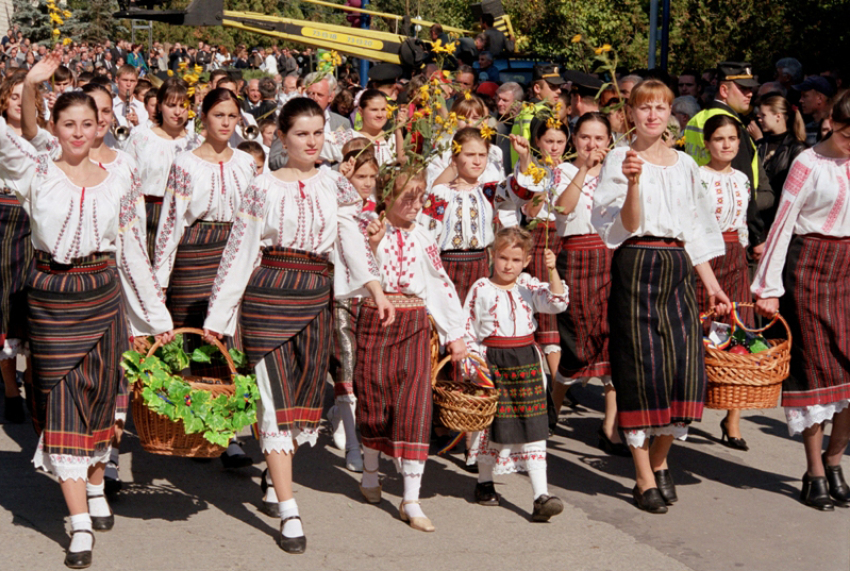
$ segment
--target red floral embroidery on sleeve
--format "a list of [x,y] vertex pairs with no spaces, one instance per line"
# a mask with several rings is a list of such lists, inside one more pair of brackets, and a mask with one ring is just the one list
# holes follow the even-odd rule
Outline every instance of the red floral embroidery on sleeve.
[[426,197],[423,209],[424,214],[438,221],[443,221],[448,203],[447,201],[436,197],[435,195],[429,193]]

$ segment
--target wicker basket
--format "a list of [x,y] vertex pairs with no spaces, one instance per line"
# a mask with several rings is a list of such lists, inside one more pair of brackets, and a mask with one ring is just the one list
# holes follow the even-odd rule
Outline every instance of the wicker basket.
[[[170,456],[205,458],[217,457],[224,453],[225,449],[206,440],[201,433],[186,434],[183,428],[183,422],[179,420],[175,422],[150,410],[144,403],[142,395],[143,386],[141,382],[136,382],[133,386],[132,415],[137,432],[144,450],[151,453]],[[215,378],[184,375],[183,379],[194,389],[208,390],[213,397],[223,394],[234,395],[234,386],[231,381]],[[236,373],[235,365],[225,346],[219,340],[213,343],[224,356],[232,375]],[[189,333],[202,335],[204,331],[194,328],[178,328],[174,333]],[[162,346],[161,342],[156,342],[146,353],[149,358]]]
[[[484,430],[491,424],[495,416],[498,400],[498,389],[479,386],[469,382],[456,382],[452,380],[438,378],[441,369],[450,361],[451,357],[447,355],[432,371],[433,400],[436,406],[439,419],[443,426],[458,432],[472,432]],[[481,365],[486,367],[486,363],[476,355],[469,355]]]
[[[726,410],[735,409],[758,409],[778,407],[782,384],[789,374],[790,356],[792,337],[788,322],[778,313],[772,322],[760,329],[746,329],[736,315],[736,326],[753,333],[761,333],[780,321],[787,331],[787,340],[767,340],[771,347],[764,351],[754,354],[741,355],[706,346],[705,362],[708,384],[705,406],[709,408]],[[752,307],[753,303],[735,303],[736,307]],[[705,317],[710,318],[713,312]]]

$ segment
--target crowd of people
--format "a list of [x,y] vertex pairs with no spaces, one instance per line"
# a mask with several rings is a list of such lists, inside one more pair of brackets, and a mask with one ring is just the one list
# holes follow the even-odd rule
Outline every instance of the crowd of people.
[[[775,79],[757,78],[747,62],[723,62],[703,73],[684,71],[675,78],[655,69],[619,74],[602,92],[603,77],[539,63],[528,85],[502,80],[493,58],[510,50],[510,41],[484,21],[484,31],[449,73],[434,62],[412,72],[388,63],[372,66],[365,90],[351,64],[318,72],[309,52],[216,47],[155,46],[147,53],[125,41],[35,48],[13,30],[3,39],[5,70],[0,92],[0,342],[6,421],[25,422],[28,407],[39,441],[33,463],[57,478],[70,513],[71,537],[64,563],[75,569],[91,565],[95,533],[115,525],[108,497],[121,491],[118,450],[128,410],[128,391],[119,361],[132,342],[151,337],[168,344],[176,328],[194,327],[245,352],[259,388],[257,431],[266,464],[261,511],[280,520],[279,547],[292,554],[306,550],[306,534],[293,493],[292,462],[298,446],[317,443],[329,373],[333,380],[332,435],[350,471],[360,472],[363,501],[381,503],[380,455],[393,459],[405,485],[398,516],[417,531],[435,531],[418,498],[431,444],[457,440],[432,417],[430,342],[433,327],[458,379],[477,369],[491,378],[500,396],[492,426],[465,438],[466,464],[477,475],[469,490],[480,505],[499,506],[495,477],[525,471],[531,483],[531,521],[549,521],[565,504],[547,489],[546,442],[573,385],[597,381],[604,386],[605,408],[598,432],[600,449],[635,461],[635,505],[651,513],[665,513],[678,498],[667,455],[702,417],[706,391],[702,313],[731,322],[732,302],[755,301],[755,311],[739,311],[738,318],[749,325],[782,311],[793,333],[791,372],[782,396],[790,435],[802,433],[807,464],[800,501],[822,511],[850,505],[840,462],[850,438],[850,290],[850,98],[837,70],[807,75],[792,57],[777,62]],[[738,410],[730,410],[719,427],[726,446],[747,451]],[[221,458],[228,469],[253,463],[234,439]],[[441,135],[415,132],[416,119],[438,113]],[[26,358],[25,400],[16,375],[16,358]],[[190,86],[181,76],[189,69],[209,76]],[[244,80],[242,69],[265,70],[263,78]],[[422,94],[433,88],[442,94],[439,107]],[[824,424],[832,422],[831,436],[823,452]]]

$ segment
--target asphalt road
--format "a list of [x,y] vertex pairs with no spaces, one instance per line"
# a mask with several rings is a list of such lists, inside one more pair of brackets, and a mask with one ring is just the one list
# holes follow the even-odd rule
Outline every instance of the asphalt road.
[[[307,553],[290,556],[277,547],[278,522],[257,511],[262,458],[257,442],[246,437],[246,450],[258,463],[250,468],[226,472],[217,460],[208,463],[146,454],[131,433],[122,445],[121,474],[126,489],[113,505],[117,524],[111,532],[98,534],[92,570],[239,570],[292,569],[363,571],[532,569],[536,570],[727,571],[735,569],[774,571],[850,571],[850,508],[822,514],[797,501],[805,465],[801,441],[789,438],[781,409],[745,412],[741,428],[752,449],[748,453],[730,450],[719,443],[721,412],[707,410],[702,423],[693,426],[687,443],[676,443],[669,459],[680,501],[665,515],[650,515],[635,509],[631,496],[633,467],[630,459],[607,456],[595,447],[602,406],[601,387],[592,385],[577,391],[583,406],[577,411],[564,409],[561,423],[549,444],[550,492],[566,501],[565,512],[547,524],[530,524],[531,488],[525,475],[513,475],[496,480],[502,507],[483,507],[471,502],[476,477],[462,470],[462,455],[432,456],[426,467],[422,493],[423,508],[438,529],[432,535],[411,530],[396,516],[402,484],[391,463],[383,460],[384,501],[376,507],[360,500],[357,475],[345,471],[343,453],[333,448],[329,436],[323,436],[316,447],[299,451],[295,459],[295,491],[308,539]],[[6,548],[0,559],[0,570],[61,570],[67,537],[64,504],[58,485],[47,475],[35,471],[30,463],[37,441],[29,424],[0,426],[0,535]],[[850,458],[843,465],[850,473]]]

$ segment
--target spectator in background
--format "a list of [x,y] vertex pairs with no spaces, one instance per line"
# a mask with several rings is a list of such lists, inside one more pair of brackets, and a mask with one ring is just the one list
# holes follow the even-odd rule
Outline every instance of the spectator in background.
[[455,96],[462,93],[470,93],[474,92],[476,82],[474,69],[467,65],[460,65],[455,75],[455,82],[457,85]]
[[480,22],[484,34],[487,38],[487,44],[486,48],[494,58],[498,58],[504,53],[514,51],[506,44],[508,43],[506,37],[502,31],[494,27],[495,19],[493,15],[489,13],[483,13]]
[[772,82],[767,82],[761,85],[756,95],[760,98],[766,95],[776,93],[782,95],[783,97],[787,95],[785,88],[777,81],[770,81]]
[[699,99],[701,88],[701,79],[698,73],[694,70],[689,69],[680,74],[678,80],[678,92],[680,96],[691,96],[697,100]]
[[813,146],[817,143],[820,130],[820,125],[823,120],[829,117],[832,105],[832,99],[835,94],[835,89],[828,79],[822,76],[810,76],[798,85],[794,85],[793,89],[800,93],[799,102],[802,113],[810,118],[805,127],[807,146]]
[[[776,63],[776,79],[785,89],[787,93],[791,94],[794,85],[801,83],[804,79],[803,74],[803,69],[802,65],[797,59],[788,57],[780,59]],[[791,103],[796,103],[797,98]]]
[[643,78],[636,74],[632,74],[621,78],[618,81],[618,86],[621,94],[625,101],[629,100],[631,92],[634,86],[642,82]]
[[278,52],[278,48],[275,44],[273,47],[266,52],[266,54],[263,68],[266,73],[274,76],[278,74],[278,58],[276,52]]
[[127,64],[131,65],[140,71],[140,73],[149,73],[149,68],[142,52],[142,48],[141,44],[133,44],[131,53],[128,54],[127,59]]
[[247,87],[247,97],[242,102],[242,110],[257,117],[256,112],[259,108],[262,102],[262,96],[259,87],[259,79],[254,79],[248,80]]
[[443,45],[450,43],[448,35],[444,32],[443,27],[439,24],[433,24],[429,31],[430,37],[432,42],[437,42],[435,41],[440,40]]
[[674,99],[672,106],[672,114],[679,121],[680,125],[687,125],[692,117],[700,112],[700,107],[696,96],[690,95],[684,95]]
[[499,70],[495,67],[492,55],[488,51],[479,52],[479,70],[478,79],[479,83],[488,82],[500,83],[499,78]]
[[281,106],[294,97],[300,95],[298,88],[298,74],[289,74],[284,77],[282,83],[282,88],[278,98]]

